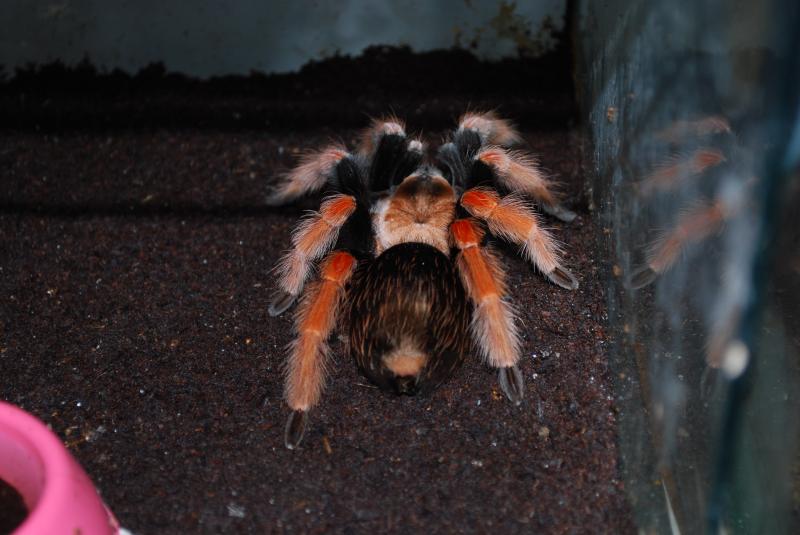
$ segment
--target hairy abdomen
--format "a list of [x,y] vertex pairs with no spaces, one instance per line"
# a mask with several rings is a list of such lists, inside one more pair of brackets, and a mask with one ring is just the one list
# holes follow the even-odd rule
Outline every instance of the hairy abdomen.
[[403,243],[390,248],[358,270],[354,276],[351,293],[349,342],[351,351],[361,372],[382,389],[411,394],[431,389],[449,377],[460,365],[470,348],[469,330],[470,310],[467,298],[453,263],[442,253],[432,246],[419,243]]

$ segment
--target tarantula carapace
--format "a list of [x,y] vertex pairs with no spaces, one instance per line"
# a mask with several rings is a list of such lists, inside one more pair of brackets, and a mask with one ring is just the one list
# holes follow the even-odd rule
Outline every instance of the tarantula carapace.
[[[463,116],[450,141],[439,147],[433,166],[425,162],[423,143],[407,137],[402,123],[396,118],[373,122],[355,153],[338,144],[306,156],[271,193],[270,204],[285,204],[305,194],[321,190],[326,194],[319,210],[301,221],[292,237],[292,247],[278,263],[278,292],[268,311],[274,316],[282,313],[303,293],[295,318],[296,339],[289,345],[284,394],[292,412],[286,425],[285,446],[293,449],[302,439],[308,411],[318,403],[323,388],[328,351],[327,341],[341,311],[349,327],[348,346],[362,374],[381,388],[407,394],[430,390],[450,376],[474,345],[489,365],[499,369],[499,385],[510,400],[517,403],[523,398],[523,378],[517,366],[520,355],[520,339],[512,307],[507,298],[502,264],[486,242],[484,226],[493,234],[521,246],[523,254],[552,282],[567,289],[577,289],[577,279],[562,266],[558,246],[525,199],[530,196],[548,213],[568,222],[576,215],[560,206],[549,182],[531,157],[505,148],[519,141],[519,136],[509,124],[490,113],[473,113]],[[304,291],[304,284],[319,261],[318,279]]]

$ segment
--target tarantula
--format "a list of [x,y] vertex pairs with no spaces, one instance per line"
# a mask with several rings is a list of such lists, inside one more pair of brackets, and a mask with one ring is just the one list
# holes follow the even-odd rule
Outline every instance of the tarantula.
[[[533,197],[547,213],[570,222],[576,215],[560,206],[550,184],[532,157],[506,149],[521,139],[510,124],[491,113],[469,113],[462,117],[452,139],[438,149],[434,166],[425,163],[423,142],[407,137],[404,126],[397,118],[375,121],[365,132],[357,152],[350,153],[343,145],[333,145],[305,157],[274,189],[269,199],[271,205],[285,204],[305,194],[322,190],[326,194],[319,210],[302,220],[292,235],[292,247],[276,265],[278,291],[268,311],[273,316],[283,313],[303,293],[295,318],[296,339],[289,345],[285,381],[285,398],[292,411],[286,424],[285,445],[291,450],[301,442],[309,410],[318,403],[324,386],[329,349],[327,343],[341,308],[349,325],[348,346],[361,373],[381,388],[405,395],[432,390],[454,372],[474,344],[487,363],[499,370],[499,384],[507,397],[518,404],[523,397],[523,379],[518,367],[520,339],[512,306],[508,301],[502,264],[486,242],[485,225],[490,233],[521,246],[523,255],[554,283],[571,291],[579,287],[576,278],[562,266],[559,247],[522,195]],[[320,262],[317,280],[303,290],[316,262]]]

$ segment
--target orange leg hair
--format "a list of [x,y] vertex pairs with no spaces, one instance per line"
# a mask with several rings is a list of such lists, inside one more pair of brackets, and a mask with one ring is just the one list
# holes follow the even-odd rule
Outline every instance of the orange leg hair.
[[553,184],[539,168],[535,159],[523,153],[508,151],[499,147],[487,147],[478,152],[475,158],[493,169],[501,183],[512,191],[524,193],[541,203],[542,210],[565,222],[570,222],[575,219],[576,214],[562,207],[553,189]]
[[729,121],[724,116],[709,116],[695,120],[679,120],[672,123],[666,128],[659,131],[654,135],[655,138],[665,142],[676,143],[680,143],[688,137],[699,137],[723,133],[731,133],[732,130]]
[[343,145],[332,145],[322,150],[307,154],[301,158],[299,165],[283,177],[281,181],[267,198],[267,205],[276,206],[288,203],[306,194],[320,190],[331,176],[339,162],[349,154]]
[[506,146],[510,146],[518,143],[521,139],[519,135],[511,123],[505,120],[498,118],[496,114],[491,112],[468,113],[462,116],[459,121],[459,129],[478,131],[484,144]]
[[698,149],[692,152],[673,155],[660,164],[646,177],[642,180],[639,186],[639,194],[645,198],[659,191],[667,191],[673,189],[684,180],[694,177],[726,161],[724,154],[719,149],[707,147]]
[[632,289],[638,289],[651,283],[658,276],[670,269],[678,259],[681,253],[689,243],[702,241],[709,236],[721,230],[727,215],[726,210],[722,202],[718,201],[709,205],[701,205],[691,209],[680,217],[678,224],[651,245],[647,257],[647,264],[634,271],[629,284]]
[[344,291],[344,287],[354,271],[357,260],[347,252],[337,251],[327,257],[321,267],[320,280],[314,283],[305,294],[295,318],[295,329],[298,337],[291,344],[286,370],[285,395],[287,403],[293,412],[287,424],[285,441],[288,448],[293,448],[301,441],[305,420],[305,413],[319,401],[324,385],[328,352],[327,340],[332,330]]
[[356,208],[356,201],[353,196],[339,194],[326,199],[321,205],[319,211],[304,219],[292,235],[292,247],[288,253],[282,257],[277,266],[279,292],[269,308],[269,313],[274,316],[282,313],[294,302],[301,291],[315,261],[328,252],[335,242],[341,228]]
[[499,262],[490,251],[479,246],[483,234],[476,221],[461,218],[451,224],[450,231],[454,245],[460,250],[456,263],[463,283],[475,307],[471,329],[481,353],[488,364],[496,368],[500,368],[500,384],[511,401],[520,402],[524,393],[521,373],[516,366],[520,352],[520,340],[512,308],[504,298],[505,294],[504,272]]
[[490,232],[522,246],[525,257],[554,283],[567,289],[576,290],[579,284],[570,272],[561,266],[558,244],[547,231],[541,228],[535,213],[520,198],[513,196],[501,197],[493,190],[482,188],[473,188],[463,193],[460,204],[472,215],[487,222]]

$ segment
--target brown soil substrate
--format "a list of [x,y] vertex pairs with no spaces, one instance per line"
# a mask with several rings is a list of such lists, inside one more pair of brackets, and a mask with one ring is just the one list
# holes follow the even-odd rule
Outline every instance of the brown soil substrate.
[[[1,397],[44,419],[82,463],[123,525],[138,533],[241,532],[367,532],[626,533],[634,530],[618,469],[614,402],[606,353],[605,300],[597,249],[598,226],[590,217],[582,194],[581,139],[568,121],[574,112],[567,87],[531,92],[531,79],[524,76],[499,90],[471,90],[454,79],[451,86],[416,92],[411,97],[365,88],[345,110],[314,93],[293,110],[301,127],[293,128],[283,109],[271,127],[174,119],[160,125],[154,114],[134,128],[121,128],[121,111],[139,101],[102,92],[115,120],[104,123],[102,109],[90,114],[89,128],[77,128],[73,94],[48,111],[38,107],[32,123],[11,106],[14,90],[7,87],[0,113],[16,119],[15,128],[0,132],[0,244]],[[502,247],[510,273],[510,286],[525,334],[522,363],[527,397],[519,408],[508,403],[499,390],[495,373],[473,358],[447,383],[429,397],[398,397],[379,392],[359,376],[337,340],[333,344],[335,363],[321,406],[313,411],[302,447],[294,452],[283,447],[283,430],[288,411],[281,398],[284,348],[291,338],[291,315],[271,319],[266,312],[272,292],[272,266],[289,243],[289,233],[302,211],[297,207],[274,210],[264,207],[265,186],[277,172],[294,163],[298,152],[336,137],[352,143],[369,112],[390,109],[407,118],[409,131],[422,131],[434,142],[467,106],[492,106],[520,123],[528,146],[563,184],[567,203],[581,216],[570,225],[546,220],[565,245],[566,263],[580,279],[580,289],[570,293],[547,282],[507,247]],[[195,112],[227,106],[247,110],[240,94],[198,96]],[[281,98],[265,98],[260,114],[281,108]],[[158,102],[180,111],[178,99],[167,90]],[[536,120],[543,109],[551,110],[547,121]]]

